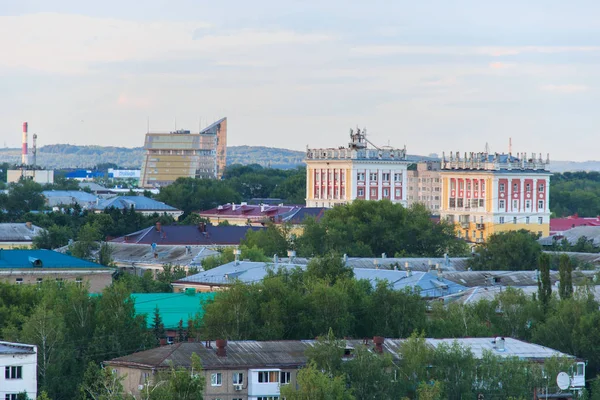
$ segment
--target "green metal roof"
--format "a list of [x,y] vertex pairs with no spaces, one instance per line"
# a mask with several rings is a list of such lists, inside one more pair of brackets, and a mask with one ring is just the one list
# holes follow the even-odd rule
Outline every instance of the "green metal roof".
[[182,293],[135,293],[130,295],[135,301],[135,311],[136,315],[146,314],[147,325],[150,329],[153,325],[153,319],[154,311],[157,305],[165,328],[177,328],[180,320],[182,320],[184,328],[187,328],[188,320],[197,316],[202,317],[204,313],[202,303],[213,299],[216,293],[196,293],[192,294]]
[[15,269],[20,268],[24,269],[37,268],[47,269],[56,268],[108,268],[102,265],[74,257],[50,250],[10,250],[0,249],[0,269]]

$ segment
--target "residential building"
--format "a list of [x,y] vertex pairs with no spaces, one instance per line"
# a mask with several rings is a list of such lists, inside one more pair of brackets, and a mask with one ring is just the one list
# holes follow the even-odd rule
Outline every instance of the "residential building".
[[409,164],[406,155],[406,149],[397,149],[389,147],[376,147],[367,140],[366,129],[358,129],[349,131],[351,140],[347,147],[315,149],[307,149],[305,161],[307,166],[306,206],[311,207],[330,207],[340,204],[350,203],[354,200],[380,200],[385,199],[407,206],[407,168]]
[[89,285],[90,292],[95,293],[101,292],[104,288],[112,283],[112,277],[115,269],[50,250],[0,250],[0,280],[15,284],[35,284],[39,285],[46,281],[51,281],[60,284],[64,282],[74,282],[81,285]]
[[[189,289],[193,289],[199,292],[209,292],[222,290],[237,281],[250,284],[261,280],[268,276],[269,270],[285,269],[291,271],[297,268],[306,269],[306,264],[284,263],[277,262],[277,257],[273,263],[242,261],[237,260],[206,271],[201,272],[181,279],[172,283],[174,292],[184,292]],[[369,281],[375,287],[379,281],[387,281],[393,290],[416,290],[423,298],[435,298],[463,291],[466,287],[444,278],[441,269],[433,271],[413,271],[409,268],[403,269],[396,266],[395,269],[361,268],[353,268],[355,278]]]
[[91,193],[80,190],[81,191],[67,190],[47,190],[42,192],[42,193],[46,200],[46,205],[49,207],[72,206],[76,204],[85,210],[94,208],[99,203],[99,197]]
[[[600,226],[590,226],[580,225],[580,226],[566,230],[561,233],[552,234],[541,238],[537,241],[543,246],[551,246],[555,244],[560,244],[564,239],[572,246],[578,243],[579,240],[584,240],[595,247],[600,247]],[[584,249],[579,251],[585,251]]]
[[24,223],[0,223],[0,249],[28,248],[32,247],[34,238],[46,230],[34,225],[30,222]]
[[439,215],[441,202],[442,188],[440,172],[441,166],[441,161],[421,161],[416,164],[416,168],[407,171],[408,181],[407,200],[409,206],[418,203],[425,205],[430,212],[434,215]]
[[541,236],[547,236],[549,232],[550,213],[549,206],[549,183],[551,174],[548,170],[549,159],[543,160],[541,156],[521,154],[517,157],[507,154],[470,153],[461,157],[459,153],[450,153],[450,158],[443,156],[441,168],[442,186],[442,200],[440,211],[441,218],[457,225],[457,236],[473,243],[482,243],[493,233],[525,229]]
[[37,395],[37,346],[33,345],[0,341],[0,395],[2,399],[9,400],[16,400],[19,393],[26,393],[29,399],[35,399]]
[[30,169],[18,169],[16,170],[7,170],[7,183],[16,183],[23,179],[33,180],[35,182],[43,185],[46,184],[54,184],[54,170]]
[[93,207],[96,213],[100,213],[109,208],[113,207],[121,210],[128,209],[133,209],[137,212],[139,212],[146,216],[155,214],[172,216],[174,219],[178,219],[183,213],[183,211],[159,201],[143,196],[117,196],[112,198],[101,201]]
[[194,134],[187,130],[179,130],[167,133],[147,133],[144,147],[145,155],[141,170],[141,178],[140,185],[146,188],[161,187],[171,184],[179,177],[203,178],[220,179],[224,171],[226,164],[227,118],[223,118]]
[[561,218],[550,218],[550,236],[562,235],[564,232],[576,227],[585,226],[600,226],[600,217],[580,217],[577,215]]
[[239,245],[246,235],[248,231],[256,231],[261,229],[261,227],[238,226],[214,226],[211,224],[201,223],[197,225],[163,225],[159,222],[152,226],[144,229],[112,240],[111,243],[137,244],[176,245],[204,246],[212,248],[218,248],[228,246],[235,246]]
[[231,225],[238,225],[263,226],[268,222],[272,222],[278,224],[287,222],[297,225],[302,223],[307,218],[311,217],[318,220],[324,215],[325,207],[308,207],[293,205],[270,205],[264,204],[252,205],[244,202],[240,204],[229,204],[221,205],[215,208],[199,212],[197,213],[202,217],[207,219],[212,223],[217,224],[225,221]]
[[[136,353],[106,361],[105,366],[124,379],[122,383],[126,392],[141,398],[156,373],[172,366],[191,369],[191,358],[193,354],[198,355],[202,363],[206,386],[204,394],[205,399],[231,400],[235,399],[254,400],[279,399],[281,386],[289,384],[296,385],[298,370],[307,363],[306,351],[315,345],[316,340],[247,341],[216,340],[203,342],[183,342]],[[426,345],[433,349],[443,345],[450,346],[456,342],[459,346],[470,350],[476,360],[482,359],[488,352],[501,358],[516,358],[541,363],[559,357],[571,359],[575,367],[571,376],[571,389],[579,390],[585,386],[585,362],[572,356],[553,349],[511,338],[487,338],[425,339]],[[361,346],[369,348],[372,352],[388,355],[392,360],[394,368],[402,362],[402,346],[407,339],[391,339],[375,336],[373,339],[345,340],[344,358],[352,357],[353,349]]]

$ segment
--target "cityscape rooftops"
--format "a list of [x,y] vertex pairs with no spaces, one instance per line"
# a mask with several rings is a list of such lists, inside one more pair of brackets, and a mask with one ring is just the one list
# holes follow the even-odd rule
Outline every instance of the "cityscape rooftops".
[[34,225],[30,223],[0,223],[0,242],[31,242],[33,238],[40,234],[44,229]]
[[520,153],[517,158],[511,154],[499,153],[492,154],[484,152],[478,152],[464,153],[463,158],[458,151],[455,153],[451,152],[448,158],[443,153],[441,168],[443,170],[508,171],[514,170],[521,171],[525,170],[550,173],[547,168],[550,162],[548,154],[546,160],[542,160],[542,154],[537,155],[533,152],[530,157],[525,153]]
[[45,269],[60,268],[95,269],[99,268],[104,269],[109,269],[102,265],[50,250],[4,250],[0,249],[0,269],[22,269],[41,268]]
[[216,293],[132,293],[131,298],[135,300],[135,315],[146,315],[147,328],[153,328],[153,315],[157,307],[165,329],[170,329],[177,328],[181,320],[184,328],[187,328],[189,320],[197,317],[201,318],[204,313],[202,303],[213,299]]
[[107,208],[114,207],[118,209],[128,209],[132,207],[137,211],[146,211],[167,212],[173,212],[178,211],[176,208],[159,201],[143,196],[118,196],[102,201],[94,208],[97,210],[103,210]]
[[[365,127],[363,130],[357,128],[356,131],[350,128],[350,138],[351,140],[346,148],[342,147],[336,148],[321,148],[311,149],[307,148],[306,155],[306,160],[317,160],[321,159],[326,160],[360,160],[397,162],[402,161],[407,161],[406,148],[398,149],[387,146],[379,147],[372,144],[366,137],[367,132]],[[370,143],[372,148],[367,147]]]
[[600,217],[580,217],[577,215],[561,218],[550,218],[550,234],[551,236],[562,233],[570,229],[581,226],[600,226]]
[[326,209],[322,207],[307,207],[295,205],[266,205],[268,204],[253,205],[245,203],[237,204],[232,204],[228,203],[215,208],[198,212],[201,217],[208,218],[215,222],[227,219],[236,220],[240,220],[255,222],[265,222],[269,220],[276,223],[290,222],[294,224],[302,223],[306,218],[311,217],[318,220],[322,217]]

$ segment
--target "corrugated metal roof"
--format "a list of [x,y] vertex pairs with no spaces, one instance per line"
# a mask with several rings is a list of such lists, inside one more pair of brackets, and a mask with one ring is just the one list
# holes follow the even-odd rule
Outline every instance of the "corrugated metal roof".
[[94,209],[103,210],[106,208],[114,207],[118,209],[128,209],[132,207],[136,210],[145,211],[178,211],[176,208],[159,201],[143,196],[119,196],[105,200],[99,203]]
[[31,354],[35,354],[35,345],[29,345],[25,344],[0,341],[0,354],[5,355],[18,355]]
[[[91,262],[50,250],[4,250],[0,249],[0,269],[25,268],[41,268],[45,269],[54,268],[96,268],[109,269],[102,265]],[[35,259],[41,262],[41,266],[34,266]]]
[[44,231],[44,229],[34,225],[31,225],[31,229],[24,223],[0,223],[0,242],[30,242],[39,234]]
[[[200,358],[204,369],[209,370],[244,368],[286,368],[303,366],[307,363],[306,350],[315,344],[316,340],[288,341],[229,341],[226,346],[226,357],[217,356],[215,342],[191,343],[179,343],[133,354],[108,361],[108,365],[131,365],[143,368],[165,368],[172,364],[176,366],[190,367],[192,354],[196,353]],[[505,338],[504,352],[496,350],[493,343],[494,338],[428,339],[425,343],[433,348],[438,348],[441,344],[451,345],[455,342],[464,347],[470,348],[475,358],[480,359],[486,349],[499,357],[516,357],[533,360],[543,360],[556,356],[574,358],[573,356],[542,346],[510,338]],[[385,339],[383,345],[384,353],[390,354],[397,363],[401,358],[401,348],[406,339]],[[347,340],[346,344],[354,348],[365,345],[363,340]],[[374,344],[370,340],[367,346],[372,349]]]
[[164,225],[160,226],[160,231],[154,226],[117,238],[111,241],[117,243],[157,244],[164,245],[239,245],[242,239],[244,239],[249,230],[255,231],[263,228],[259,227],[237,226],[214,226],[207,224],[203,230],[194,225]]
[[180,321],[183,321],[183,327],[187,329],[188,321],[197,317],[202,318],[204,311],[202,306],[203,302],[214,299],[215,293],[197,293],[193,294],[179,293],[134,293],[130,295],[135,301],[135,311],[136,315],[146,315],[147,327],[153,327],[153,317],[156,306],[158,308],[164,327],[168,329],[177,328]]
[[212,250],[205,246],[167,245],[158,245],[156,248],[156,256],[153,248],[148,244],[133,244],[117,243],[111,242],[110,245],[113,250],[112,254],[112,258],[115,262],[123,264],[151,264],[160,265],[169,264],[183,266],[199,266],[204,258],[220,254],[218,251]]
[[547,246],[552,245],[556,241],[561,242],[564,238],[572,245],[576,244],[578,240],[582,237],[586,237],[587,240],[592,240],[595,247],[600,247],[600,226],[581,226],[566,230],[559,235],[549,236],[541,238],[537,241],[542,245]]

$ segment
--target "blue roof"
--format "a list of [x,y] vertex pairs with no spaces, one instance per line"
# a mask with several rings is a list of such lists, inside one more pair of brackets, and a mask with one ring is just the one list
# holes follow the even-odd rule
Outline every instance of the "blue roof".
[[189,320],[197,317],[201,318],[204,314],[203,303],[214,298],[215,293],[196,293],[192,294],[184,293],[134,293],[130,295],[135,301],[135,311],[136,315],[146,315],[146,320],[148,328],[153,327],[153,319],[155,308],[158,307],[164,327],[168,329],[171,328],[177,328],[180,320],[183,322],[183,327],[187,328]]
[[[366,279],[375,287],[378,281],[387,281],[393,290],[414,290],[418,288],[422,297],[439,297],[467,290],[467,288],[430,272],[415,271],[410,273],[398,270],[388,270],[369,268],[353,268],[356,279]],[[237,280],[248,284],[261,281],[267,274],[270,268],[282,268],[290,270],[297,268],[305,269],[306,265],[291,264],[287,263],[275,265],[271,263],[242,261],[237,264],[232,262],[182,279],[178,282],[221,285],[230,284]]]
[[0,269],[29,268],[42,268],[46,269],[51,268],[108,268],[102,265],[74,257],[64,254],[49,250],[4,250],[0,249]]
[[120,209],[130,208],[133,206],[135,210],[146,211],[177,211],[177,209],[162,202],[143,196],[119,196],[100,202],[94,209],[103,210],[107,208],[114,207]]
[[47,198],[73,198],[81,202],[95,202],[98,197],[92,194],[82,191],[55,190],[46,190],[41,193]]
[[80,170],[76,170],[65,174],[65,177],[69,179],[78,178],[95,178],[104,177],[105,175],[103,172],[91,170],[86,170],[82,169]]

